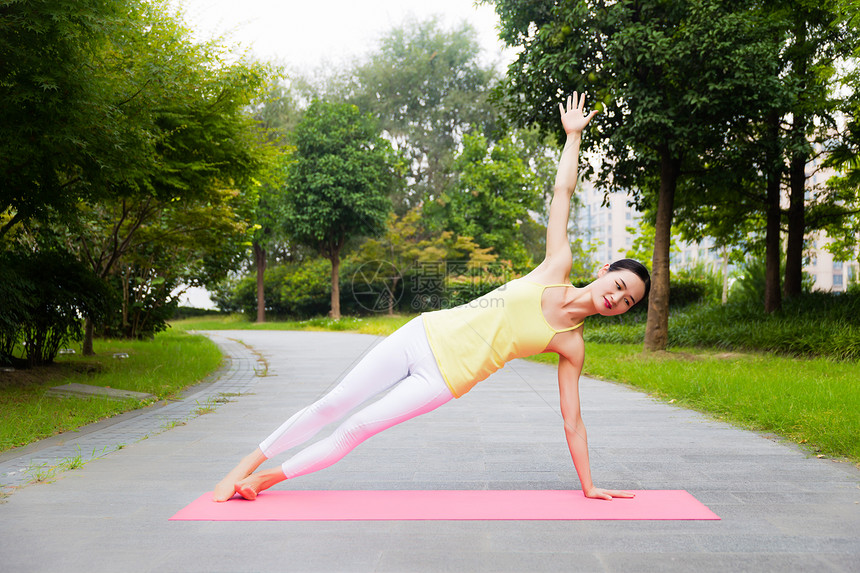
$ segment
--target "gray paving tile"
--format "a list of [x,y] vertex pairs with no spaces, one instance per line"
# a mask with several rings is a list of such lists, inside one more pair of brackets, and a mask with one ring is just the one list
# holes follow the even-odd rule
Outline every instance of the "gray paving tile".
[[764,571],[791,572],[814,572],[831,571],[819,557],[810,555],[755,553],[751,554],[735,553],[668,554],[626,553],[610,553],[599,555],[606,572],[628,573],[632,571],[639,573],[688,573],[692,571],[699,573],[758,573]]

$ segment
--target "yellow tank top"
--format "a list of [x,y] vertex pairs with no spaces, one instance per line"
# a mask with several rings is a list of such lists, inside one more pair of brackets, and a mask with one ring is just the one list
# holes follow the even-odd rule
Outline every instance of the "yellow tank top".
[[445,380],[454,395],[457,399],[513,358],[529,356],[543,352],[555,334],[577,329],[583,322],[566,329],[556,330],[546,321],[541,306],[541,298],[545,288],[559,286],[572,287],[566,284],[543,285],[521,279],[516,279],[468,303],[454,308],[424,313],[422,317],[429,343]]

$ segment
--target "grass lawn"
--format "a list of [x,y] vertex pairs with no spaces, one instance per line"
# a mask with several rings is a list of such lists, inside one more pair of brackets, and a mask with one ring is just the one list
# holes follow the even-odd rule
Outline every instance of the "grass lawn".
[[[814,452],[829,456],[846,457],[855,463],[860,463],[860,368],[856,362],[825,359],[801,359],[762,353],[729,353],[696,349],[673,349],[669,352],[648,355],[642,353],[642,345],[596,343],[587,341],[584,372],[590,376],[631,385],[663,400],[713,415],[718,418],[749,429],[777,434],[809,447]],[[185,320],[172,324],[179,329],[264,328],[268,329],[347,330],[380,335],[390,334],[413,316],[378,316],[364,318],[345,317],[339,321],[323,318],[291,322],[275,322],[258,325],[236,316],[227,318],[211,317],[204,320]],[[556,354],[541,354],[530,359],[550,364],[557,364]]]
[[[142,404],[134,400],[120,401],[101,398],[52,397],[44,394],[49,387],[73,382],[150,393],[161,399],[170,397],[204,378],[220,365],[222,356],[217,347],[205,337],[170,331],[158,334],[153,341],[95,340],[95,357],[60,355],[53,365],[0,374],[0,450],[5,451],[127,411],[139,408]],[[113,353],[128,353],[128,359],[113,358]]]
[[384,336],[390,334],[416,316],[414,315],[380,315],[365,317],[343,317],[337,321],[326,317],[319,317],[305,320],[275,321],[262,323],[250,322],[243,315],[213,316],[186,319],[170,322],[171,327],[181,331],[204,330],[294,330],[329,331],[347,331]]
[[[754,430],[774,433],[809,447],[813,452],[836,457],[846,457],[855,463],[860,463],[860,369],[856,362],[843,362],[826,359],[803,359],[765,354],[715,352],[698,349],[674,349],[665,353],[644,354],[641,345],[623,345],[587,343],[584,371],[588,376],[624,383],[677,405],[708,413],[720,419]],[[557,354],[543,354],[533,359],[550,364],[557,364]]]

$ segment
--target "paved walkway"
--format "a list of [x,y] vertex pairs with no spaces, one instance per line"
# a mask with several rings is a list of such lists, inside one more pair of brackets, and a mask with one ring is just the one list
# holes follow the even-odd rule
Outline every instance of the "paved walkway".
[[[599,485],[611,488],[688,490],[723,518],[715,522],[660,521],[274,522],[168,522],[171,515],[214,485],[229,468],[291,413],[320,395],[379,339],[365,335],[320,332],[224,331],[210,334],[231,357],[231,369],[207,387],[195,389],[186,400],[82,432],[73,439],[44,443],[20,452],[25,459],[0,458],[0,483],[7,483],[32,463],[53,464],[71,451],[125,447],[60,475],[56,482],[19,488],[0,507],[0,561],[3,571],[475,571],[733,571],[856,571],[860,556],[860,472],[853,465],[812,458],[796,448],[657,401],[622,386],[586,379],[582,383],[583,414],[588,426],[593,472]],[[332,468],[278,486],[300,489],[554,489],[578,487],[563,436],[553,367],[517,360],[459,400],[373,438]],[[195,417],[193,411],[210,398],[226,392],[243,394],[212,413]],[[252,376],[257,358],[248,348],[257,350],[268,363],[267,376]],[[172,420],[188,420],[168,430]]]

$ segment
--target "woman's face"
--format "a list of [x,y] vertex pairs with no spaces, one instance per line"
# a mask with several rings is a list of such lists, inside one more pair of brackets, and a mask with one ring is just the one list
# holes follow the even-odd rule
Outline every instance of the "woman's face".
[[613,316],[623,314],[644,297],[645,291],[645,284],[634,272],[625,269],[609,272],[606,266],[598,273],[599,278],[592,283],[592,299],[598,314],[606,316]]

